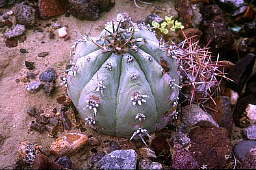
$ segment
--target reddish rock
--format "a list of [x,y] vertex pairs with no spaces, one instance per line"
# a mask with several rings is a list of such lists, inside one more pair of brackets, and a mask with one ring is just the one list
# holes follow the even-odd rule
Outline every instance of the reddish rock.
[[227,130],[224,128],[218,128],[214,127],[210,128],[204,128],[198,127],[193,129],[192,129],[190,133],[191,142],[191,146],[189,150],[193,155],[193,156],[199,164],[200,166],[205,165],[207,165],[207,168],[222,168],[226,165],[227,161],[224,157],[231,154],[232,148],[230,139],[229,139]]
[[186,150],[183,148],[181,148],[175,147],[175,149],[174,153],[172,157],[172,168],[177,169],[199,169],[200,167],[197,162],[194,158],[191,152]]
[[60,1],[61,0],[39,0],[39,7],[40,15],[43,17],[52,17],[64,14],[65,10],[65,8]]
[[88,140],[88,138],[86,135],[78,133],[68,133],[62,136],[57,138],[56,141],[54,141],[50,147],[52,153],[56,155],[62,155],[71,154],[75,152],[86,144],[87,144]]

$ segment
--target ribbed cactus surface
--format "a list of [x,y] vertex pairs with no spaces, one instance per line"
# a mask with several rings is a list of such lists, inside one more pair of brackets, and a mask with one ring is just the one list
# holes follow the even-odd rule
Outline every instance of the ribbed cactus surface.
[[[159,42],[153,33],[144,28],[133,25],[122,29],[120,22],[108,25],[98,38],[84,41],[78,41],[74,49],[73,60],[74,64],[68,76],[68,93],[81,116],[87,123],[96,128],[103,133],[116,136],[129,137],[133,135],[139,134],[141,130],[150,133],[160,129],[164,127],[170,119],[170,115],[175,109],[179,92],[178,83],[178,77],[175,59],[166,56],[166,54],[159,46]],[[168,68],[162,66],[168,64]]]

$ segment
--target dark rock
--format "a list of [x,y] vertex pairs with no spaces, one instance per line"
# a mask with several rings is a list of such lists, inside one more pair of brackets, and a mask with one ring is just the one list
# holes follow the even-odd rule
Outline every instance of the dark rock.
[[39,123],[35,121],[31,121],[30,125],[30,129],[32,130],[39,131],[37,132],[42,133],[47,130],[45,125]]
[[38,57],[45,57],[50,54],[49,53],[49,52],[42,52],[38,54]]
[[32,72],[27,72],[26,78],[31,79],[35,79],[37,75],[38,74],[36,74]]
[[215,119],[221,127],[224,127],[229,130],[230,134],[231,134],[232,129],[233,125],[233,113],[231,107],[231,102],[229,97],[225,96],[219,96],[218,98],[217,96],[216,105],[216,109],[217,111],[214,115]]
[[26,49],[22,48],[20,49],[20,53],[28,53],[28,51]]
[[181,147],[175,147],[174,149],[174,153],[172,157],[172,168],[177,169],[199,169],[200,167],[198,163],[193,156],[191,152],[185,149],[180,146]]
[[25,61],[25,65],[28,70],[33,70],[35,68],[34,63],[35,62]]
[[131,149],[129,150],[118,150],[114,151],[109,154],[104,156],[98,163],[97,161],[97,167],[99,167],[101,169],[136,169],[137,159],[137,155],[135,151]]
[[39,82],[35,81],[30,83],[29,83],[26,88],[27,91],[34,93],[38,92],[42,87],[42,84]]
[[60,165],[65,168],[70,169],[72,169],[72,162],[69,157],[65,156],[61,157],[56,160],[56,163]]
[[65,4],[59,0],[39,0],[39,3],[38,3],[40,15],[42,17],[52,17],[64,14],[65,12]]
[[56,88],[55,83],[45,83],[44,86],[44,91],[47,96],[52,96],[55,92]]
[[31,107],[27,109],[27,112],[30,116],[35,117],[39,116],[40,112],[36,107]]
[[248,127],[244,129],[243,128],[243,132],[247,139],[252,140],[256,140],[256,125],[252,125]]
[[35,23],[35,18],[36,20],[35,16],[36,18],[35,10],[34,8],[28,5],[23,4],[25,3],[20,3],[15,6],[15,15],[17,23],[28,26],[33,26]]
[[153,25],[152,24],[153,20],[154,21],[158,23],[161,23],[165,20],[159,16],[155,14],[152,14],[148,15],[145,19],[145,24]]
[[8,39],[13,38],[20,36],[24,34],[26,30],[24,25],[18,24],[16,25],[4,33],[4,37]]
[[233,118],[236,125],[236,126],[244,128],[249,126],[251,124],[251,120],[250,119],[246,113],[246,109],[249,103],[250,104],[256,105],[256,94],[249,94],[244,96],[243,96],[239,98],[233,113]]
[[6,39],[5,42],[6,46],[10,48],[16,47],[18,44],[18,40],[16,39]]
[[235,145],[234,150],[234,151],[236,158],[240,160],[241,161],[245,160],[246,159],[246,155],[250,152],[250,150],[254,149],[256,146],[256,141],[250,140],[243,140],[245,141],[241,141]]
[[39,76],[40,81],[45,82],[50,82],[48,83],[53,82],[56,80],[57,76],[57,75],[56,71],[52,68],[48,68],[46,71],[42,72]]
[[193,129],[190,131],[191,146],[189,149],[195,159],[198,163],[200,165],[207,165],[207,168],[224,168],[227,162],[226,158],[225,160],[225,155],[231,155],[232,148],[230,139],[229,138],[227,130],[223,128],[215,128],[217,127],[207,128],[197,127]]

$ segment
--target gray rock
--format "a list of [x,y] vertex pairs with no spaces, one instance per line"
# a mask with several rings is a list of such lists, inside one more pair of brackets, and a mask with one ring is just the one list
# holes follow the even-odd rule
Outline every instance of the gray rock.
[[136,154],[135,150],[130,149],[128,150],[118,150],[114,151],[109,154],[105,155],[98,163],[97,161],[97,167],[99,167],[101,169],[136,169],[137,158],[137,154]]
[[219,126],[216,122],[212,117],[211,115],[203,111],[198,105],[192,104],[190,105],[188,105],[183,108],[183,122],[186,126],[191,127],[199,123],[206,123],[212,126],[219,127]]
[[243,140],[245,141],[240,141],[239,143],[235,145],[234,150],[234,151],[236,158],[237,158],[241,161],[245,160],[246,158],[246,154],[250,152],[250,150],[256,147],[256,141],[248,140]]
[[37,92],[42,88],[42,84],[40,82],[36,81],[29,83],[26,88],[26,90],[33,93]]
[[39,77],[40,81],[47,82],[52,82],[56,80],[57,76],[56,71],[52,68],[48,68],[47,70],[42,73],[41,73]]
[[139,169],[163,169],[163,167],[161,163],[157,162],[151,162],[153,161],[146,159],[144,159],[140,161],[139,164]]
[[256,140],[256,125],[252,125],[248,127],[244,129],[243,128],[243,132],[246,137],[251,140]]
[[4,37],[8,39],[13,38],[20,36],[24,34],[26,30],[24,25],[18,24],[16,25],[4,33]]
[[15,15],[17,23],[22,24],[28,26],[33,26],[35,23],[35,9],[32,7],[28,5],[23,4],[25,3],[19,3],[21,4],[17,4],[15,8]]

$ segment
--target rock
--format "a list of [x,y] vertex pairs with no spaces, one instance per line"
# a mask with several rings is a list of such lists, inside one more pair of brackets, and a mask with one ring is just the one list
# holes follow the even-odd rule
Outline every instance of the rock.
[[140,148],[139,151],[140,155],[144,158],[156,158],[156,155],[154,151],[149,148]]
[[25,65],[28,70],[33,70],[35,68],[34,63],[35,62],[25,61]]
[[96,138],[92,136],[90,138],[89,136],[88,144],[91,146],[99,146],[100,145],[100,141]]
[[190,105],[188,105],[183,108],[183,115],[182,120],[184,124],[188,127],[192,127],[199,123],[206,123],[208,127],[209,126],[212,126],[219,127],[219,126],[214,120],[211,115],[203,111],[198,105],[192,104]]
[[[250,126],[248,125],[252,124],[256,123],[255,120],[255,115],[252,107],[256,105],[256,96],[253,94],[249,94],[242,97],[240,97],[236,105],[235,109],[233,113],[233,118],[236,125],[236,126],[244,128]],[[247,112],[246,110],[247,108]]]
[[236,105],[239,97],[239,94],[236,92],[230,89],[230,101],[232,105]]
[[234,146],[234,151],[235,155],[238,160],[242,161],[246,159],[246,155],[250,152],[250,150],[254,149],[256,146],[256,141],[250,140],[244,140],[242,141],[241,141]]
[[23,48],[22,48],[20,49],[20,53],[24,53],[22,54],[27,53],[29,52],[25,49]]
[[149,170],[154,169],[163,169],[163,167],[161,163],[157,162],[151,162],[153,161],[146,159],[144,159],[140,161],[139,164],[139,168],[137,169],[151,169]]
[[39,116],[40,112],[36,107],[29,107],[27,110],[28,115],[33,116],[31,117],[35,117]]
[[48,83],[53,82],[57,79],[57,74],[55,70],[52,68],[48,68],[46,71],[42,72],[39,76],[40,81],[45,82],[50,82]]
[[67,155],[71,154],[75,152],[84,146],[88,142],[88,138],[86,135],[78,133],[68,133],[64,135],[60,137],[59,137],[52,143],[50,147],[51,151],[53,154],[61,156],[62,155]]
[[200,167],[198,163],[193,156],[191,152],[183,148],[176,147],[173,149],[175,149],[173,153],[172,160],[172,168],[175,169],[199,169]]
[[245,159],[241,162],[242,166],[241,164],[241,169],[256,169],[256,148],[252,148],[249,153],[246,154]]
[[243,132],[247,139],[252,140],[256,140],[256,125],[252,125],[248,127],[244,129],[243,128]]
[[29,126],[31,130],[34,130],[40,133],[44,133],[47,129],[45,125],[41,124],[36,121],[31,121],[30,126]]
[[243,6],[245,2],[243,1],[245,0],[220,0],[220,2],[225,3],[229,3],[235,6],[235,7],[239,7]]
[[26,30],[24,25],[18,24],[16,25],[4,33],[4,37],[8,39],[14,38],[20,36],[24,34]]
[[106,154],[103,152],[96,152],[98,153],[94,153],[89,159],[89,163],[91,168],[95,168],[95,164],[103,158]]
[[128,150],[118,150],[114,151],[109,154],[105,155],[98,163],[97,161],[97,167],[99,167],[101,169],[136,169],[137,159],[137,155],[135,151],[135,150],[130,149]]
[[175,143],[177,143],[184,147],[188,146],[189,145],[191,141],[189,137],[187,136],[188,135],[182,132],[178,132],[175,137]]
[[6,46],[10,48],[16,47],[18,44],[18,40],[16,39],[6,39],[5,42]]
[[67,27],[62,27],[58,29],[57,28],[58,34],[58,36],[61,38],[63,38],[67,36],[68,35],[67,31]]
[[22,141],[18,147],[18,150],[17,155],[19,160],[23,161],[25,164],[32,165],[37,156],[38,152],[38,145],[32,143],[26,142],[28,141],[23,141],[23,143]]
[[79,19],[84,20],[84,19],[88,20],[93,21],[97,20],[100,16],[100,10],[99,5],[97,1],[79,0],[68,0],[70,8],[70,12],[73,16],[78,18]]
[[217,127],[207,128],[197,127],[193,129],[192,129],[189,135],[191,140],[191,146],[189,147],[189,151],[191,152],[193,156],[200,166],[205,165],[207,165],[207,168],[224,168],[227,163],[227,159],[225,159],[225,155],[231,155],[232,153],[232,149],[231,142],[229,137],[228,132],[225,128],[215,128]]
[[29,79],[35,79],[36,77],[38,75],[32,72],[27,72],[26,78]]
[[250,104],[248,104],[245,110],[245,113],[247,117],[248,117],[250,122],[253,124],[255,124],[256,122],[256,105]]
[[72,169],[72,162],[69,157],[65,156],[61,157],[56,160],[56,163],[60,165],[65,168],[70,169]]
[[65,10],[65,6],[63,4],[60,0],[39,0],[39,3],[38,3],[40,15],[42,17],[52,17],[64,14]]
[[49,53],[49,52],[42,52],[38,54],[38,57],[45,57],[50,54]]
[[218,96],[216,100],[216,109],[217,111],[214,115],[215,119],[221,127],[224,127],[230,131],[230,133],[231,133],[233,125],[233,111],[232,113],[230,98],[226,96]]
[[15,15],[17,23],[28,26],[33,26],[35,23],[35,9],[32,7],[28,5],[23,4],[25,3],[20,3],[15,6]]
[[34,93],[38,92],[42,87],[42,84],[40,82],[36,81],[29,83],[26,88],[27,91]]

